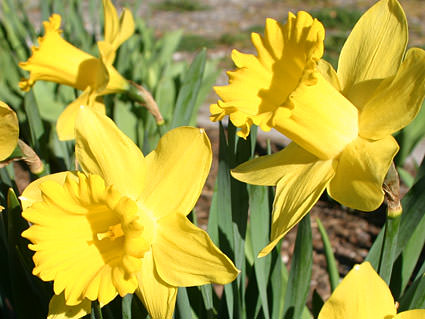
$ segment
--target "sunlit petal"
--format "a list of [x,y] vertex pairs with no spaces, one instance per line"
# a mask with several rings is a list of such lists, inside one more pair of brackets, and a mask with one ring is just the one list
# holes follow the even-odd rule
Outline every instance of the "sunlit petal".
[[337,71],[343,93],[348,95],[353,86],[361,82],[373,79],[380,79],[392,76],[396,73],[399,66],[402,60],[408,39],[407,22],[405,15],[398,1],[396,0],[380,0],[365,13],[356,24],[344,45],[340,55]]
[[186,215],[191,211],[200,195],[211,165],[212,153],[209,140],[204,130],[190,127],[181,127],[173,130],[164,135],[160,140],[156,149],[146,157],[146,180],[145,187],[139,199],[142,204],[147,208],[152,211],[157,218],[173,213],[178,213]]
[[104,178],[108,185],[113,185],[122,193],[134,198],[139,196],[144,186],[146,170],[145,161],[143,155],[137,146],[126,136],[119,130],[112,120],[107,117],[91,110],[86,107],[81,109],[76,124],[76,156],[84,171],[92,174],[96,174]]
[[328,189],[330,196],[342,204],[352,208],[364,211],[371,211],[377,209],[384,200],[384,194],[382,188],[383,182],[392,161],[399,148],[397,143],[391,135],[383,139],[375,141],[359,138],[347,147],[341,155],[339,161],[334,178],[330,182]]
[[94,92],[88,87],[80,96],[66,107],[59,117],[56,124],[56,128],[58,136],[60,140],[70,140],[75,139],[75,124],[78,113],[83,105],[84,106],[93,107],[95,111],[105,115],[105,108],[104,104],[97,99],[94,98],[95,96]]
[[195,226],[184,216],[179,214],[172,214],[163,218],[159,222],[156,240],[152,245],[152,250],[155,266],[160,277],[167,283],[173,286],[195,286],[215,282],[213,283],[225,284],[234,280],[239,272],[235,267],[230,259],[219,250],[213,243],[206,232]]
[[149,313],[152,319],[167,319],[172,318],[176,301],[177,291],[177,287],[170,286],[159,277],[155,268],[151,252],[144,255],[141,272],[137,276],[139,282],[139,286],[136,292],[137,295],[142,301]]
[[61,172],[59,173],[51,174],[37,179],[29,184],[25,189],[21,196],[19,198],[21,202],[22,207],[24,210],[29,207],[36,202],[40,202],[42,199],[40,187],[41,184],[49,180],[57,182],[58,184],[63,185],[67,176],[71,177],[72,175],[76,180],[77,178],[76,174],[71,172]]
[[397,312],[394,304],[394,300],[388,287],[367,261],[360,265],[356,265],[345,277],[335,290],[329,299],[327,300],[319,314],[318,319],[362,319],[393,318]]
[[123,9],[123,11],[119,19],[116,9],[110,0],[103,0],[104,16],[105,25],[104,28],[105,37],[105,41],[111,44],[114,49],[115,50],[134,33],[134,22],[133,17],[131,11],[127,9]]
[[293,143],[287,149],[285,161],[282,166],[282,177],[277,184],[275,199],[273,205],[271,234],[270,237],[270,243],[259,253],[259,257],[267,255],[276,245],[280,239],[306,215],[319,198],[328,184],[330,179],[334,176],[334,171],[335,163],[331,160],[322,161]]
[[411,122],[420,110],[425,94],[425,50],[414,48],[408,51],[404,60],[395,76],[387,79],[383,80],[373,96],[364,107],[359,118],[359,126],[360,136],[372,139],[380,139],[392,134],[401,129]]

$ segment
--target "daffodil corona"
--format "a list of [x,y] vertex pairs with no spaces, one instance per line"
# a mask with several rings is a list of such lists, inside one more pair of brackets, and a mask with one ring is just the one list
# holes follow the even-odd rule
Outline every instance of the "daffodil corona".
[[[30,248],[35,251],[34,257],[35,267],[33,273],[46,281],[54,281],[54,295],[49,306],[49,317],[79,318],[90,312],[91,301],[98,300],[101,306],[107,304],[118,294],[122,296],[136,292],[153,318],[172,318],[178,286],[194,286],[214,282],[222,284],[229,283],[236,278],[238,271],[230,260],[213,244],[206,232],[194,226],[186,217],[193,207],[199,196],[209,170],[212,156],[209,140],[202,129],[183,127],[172,130],[162,137],[156,150],[144,157],[135,144],[122,133],[108,117],[84,107],[80,112],[76,127],[76,156],[84,172],[66,172],[47,176],[33,182],[20,197],[24,208],[23,216],[33,225],[22,234],[32,242]],[[110,144],[104,148],[105,139]]]
[[91,106],[101,113],[105,113],[105,108],[102,102],[98,97],[102,95],[124,91],[128,89],[129,84],[112,65],[115,58],[115,52],[122,43],[134,33],[134,22],[130,10],[124,9],[120,20],[115,8],[109,0],[103,0],[105,19],[105,40],[97,42],[101,58],[95,57],[77,48],[62,38],[60,29],[61,15],[53,14],[48,21],[43,22],[45,35],[38,39],[39,47],[32,47],[32,56],[25,62],[19,64],[21,68],[30,72],[30,76],[19,83],[21,90],[28,91],[38,80],[50,81],[70,86],[83,91],[81,95],[65,109],[59,118],[57,124],[58,137],[62,140],[74,139],[75,118],[81,105]]
[[18,142],[19,134],[19,125],[17,117],[15,112],[5,103],[0,101],[0,161],[7,159],[12,153],[16,147]]
[[425,318],[425,310],[421,309],[411,310],[398,313],[390,290],[386,283],[379,276],[368,262],[365,262],[360,265],[356,265],[346,276],[337,287],[330,297],[323,306],[319,314],[318,319],[410,319],[421,319]]
[[229,85],[215,88],[221,100],[210,107],[212,120],[219,120],[228,115],[233,123],[240,128],[239,136],[246,137],[252,124],[258,125],[265,130],[276,129],[294,141],[281,152],[255,159],[242,164],[231,172],[236,179],[252,184],[277,186],[273,210],[271,241],[260,253],[260,257],[268,254],[277,243],[310,209],[326,188],[332,198],[349,207],[365,211],[375,210],[383,202],[384,196],[382,184],[391,162],[398,150],[398,146],[392,134],[407,125],[418,114],[425,92],[425,51],[414,47],[405,52],[407,41],[407,22],[403,11],[397,0],[380,0],[361,17],[348,38],[341,52],[337,73],[327,61],[321,60],[323,52],[324,29],[321,23],[305,12],[299,12],[296,16],[290,13],[286,24],[282,25],[271,19],[266,20],[265,35],[252,34],[252,41],[258,52],[257,56],[234,51],[232,57],[238,69],[229,73]]

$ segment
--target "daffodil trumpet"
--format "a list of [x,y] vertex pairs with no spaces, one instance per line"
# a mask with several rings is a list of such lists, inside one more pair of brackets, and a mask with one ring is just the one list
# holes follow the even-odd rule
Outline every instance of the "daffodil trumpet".
[[[195,286],[211,283],[225,284],[234,280],[239,272],[231,261],[213,243],[206,232],[193,225],[186,217],[193,208],[201,192],[210,168],[212,157],[211,147],[204,130],[190,127],[180,127],[166,133],[160,140],[156,149],[145,157],[133,142],[118,129],[111,119],[85,106],[80,110],[76,124],[76,156],[83,172],[66,172],[45,176],[31,183],[20,198],[23,206],[23,215],[32,225],[21,234],[31,241],[30,249],[35,251],[33,273],[45,281],[53,281],[54,294],[49,307],[49,318],[80,318],[91,311],[91,301],[97,300],[102,307],[118,295],[123,296],[134,292],[142,301],[152,318],[172,318],[178,286]],[[103,144],[108,140],[108,148]]]
[[102,100],[103,95],[128,91],[129,87],[128,81],[112,66],[119,46],[134,33],[134,21],[130,10],[124,9],[120,18],[111,0],[103,0],[104,14],[104,40],[97,43],[100,56],[97,58],[77,48],[61,37],[61,15],[53,14],[48,21],[42,22],[46,33],[38,39],[39,47],[33,46],[31,57],[18,65],[23,69],[30,72],[29,77],[20,81],[19,86],[24,91],[28,91],[38,80],[50,81],[69,86],[82,91],[81,95],[73,102],[66,107],[63,113],[59,116],[56,127],[59,139],[64,140],[74,139],[75,121],[80,105],[91,107],[98,112],[105,114],[105,107]]
[[252,40],[258,55],[246,54],[233,50],[232,57],[237,69],[229,73],[229,85],[214,88],[221,99],[210,107],[212,121],[217,121],[228,115],[233,124],[240,129],[238,135],[245,138],[249,133],[251,124],[259,125],[264,131],[274,128],[294,141],[283,150],[274,154],[257,158],[242,164],[232,170],[232,176],[241,181],[252,184],[276,186],[270,243],[260,252],[259,256],[265,256],[289,230],[300,221],[317,201],[325,189],[332,198],[346,206],[363,211],[373,211],[381,205],[384,199],[383,183],[393,159],[399,148],[392,134],[409,124],[419,111],[425,94],[425,51],[414,47],[406,51],[407,39],[407,21],[403,10],[397,0],[380,0],[360,18],[345,43],[340,55],[337,71],[328,63],[322,59],[325,33],[322,24],[305,12],[289,13],[287,22],[284,26],[272,19],[267,19],[264,37],[253,32]]

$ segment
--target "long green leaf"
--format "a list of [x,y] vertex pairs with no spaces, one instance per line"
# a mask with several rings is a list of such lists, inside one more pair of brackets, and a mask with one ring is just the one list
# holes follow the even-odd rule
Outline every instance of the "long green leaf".
[[173,128],[189,124],[191,118],[193,114],[199,91],[201,87],[202,80],[205,66],[206,56],[206,51],[204,48],[194,59],[185,76],[183,80],[182,86],[179,91],[173,118],[170,129]]
[[310,220],[310,214],[307,214],[301,221],[298,226],[297,234],[294,251],[291,264],[291,269],[289,274],[288,283],[285,296],[284,311],[284,319],[296,319],[301,317],[306,301],[309,289],[312,269],[312,234]]
[[265,247],[269,240],[269,227],[270,217],[269,206],[268,189],[264,186],[259,186],[249,185],[248,189],[250,201],[250,228],[252,252],[254,256],[254,264],[256,280],[261,300],[261,304],[265,318],[270,318],[270,313],[268,305],[268,301],[267,288],[271,263],[271,256],[270,254],[262,258],[256,258],[261,249]]
[[330,283],[331,288],[331,292],[333,292],[337,286],[339,282],[339,274],[335,258],[333,252],[333,250],[325,229],[319,218],[316,219],[316,220],[318,227],[322,240],[324,248],[327,265],[327,267]]

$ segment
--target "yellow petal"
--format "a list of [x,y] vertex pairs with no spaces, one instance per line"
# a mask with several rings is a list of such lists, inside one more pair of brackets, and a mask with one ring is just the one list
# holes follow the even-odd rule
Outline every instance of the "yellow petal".
[[[288,155],[286,155],[292,151],[292,149],[297,148],[296,143],[292,143],[283,150],[272,154],[256,158],[243,163],[231,170],[231,175],[238,180],[250,184],[258,185],[275,186],[286,172],[286,168],[288,164]],[[310,163],[309,158],[305,158],[305,164]]]
[[314,72],[311,81],[305,81],[299,84],[297,88],[293,91],[283,107],[277,108],[272,119],[273,127],[291,139],[296,143],[305,149],[321,159],[328,159],[336,157],[345,147],[358,136],[358,112],[355,106],[338,91],[318,72]]
[[153,319],[171,319],[174,311],[177,293],[177,287],[170,286],[159,277],[155,268],[151,252],[147,252],[144,257],[142,264],[142,270],[137,276],[139,282],[139,286],[136,290],[136,293]]
[[168,284],[174,286],[196,286],[211,283],[227,284],[235,279],[239,272],[235,267],[231,260],[218,249],[213,243],[206,232],[192,224],[186,217],[179,214],[172,214],[161,219],[158,223],[158,228],[156,241],[152,245],[152,252],[156,269],[160,277]]
[[382,81],[377,89],[375,94],[363,108],[359,117],[359,134],[366,138],[375,139],[379,139],[392,134],[406,126],[412,121],[419,111],[425,95],[425,50],[414,48],[408,51],[404,60],[395,76]]
[[318,63],[318,70],[323,77],[330,83],[331,83],[333,87],[339,91],[341,91],[341,88],[337,74],[332,65],[326,61],[322,59],[320,59]]
[[134,22],[132,14],[129,10],[125,8],[122,13],[120,19],[118,19],[118,15],[116,10],[114,6],[110,0],[103,0],[104,16],[104,22],[105,41],[111,44],[115,51],[119,48],[118,47],[134,33]]
[[340,157],[335,176],[331,181],[328,187],[328,192],[332,198],[344,205],[353,208],[364,211],[371,211],[377,209],[383,201],[384,197],[382,186],[385,177],[392,161],[399,148],[392,135],[378,141],[367,140],[360,137],[346,148]]
[[395,319],[424,319],[425,317],[425,310],[423,309],[418,309],[414,310],[411,310],[402,312],[398,314],[393,318]]
[[26,62],[22,62],[18,65],[25,70],[30,71],[30,77],[21,81],[19,85],[23,91],[28,91],[35,81],[41,80],[50,81],[70,86],[82,90],[89,86],[93,86],[96,80],[96,76],[99,66],[99,60],[75,47],[66,41],[60,36],[61,32],[60,28],[61,18],[59,14],[53,14],[48,21],[42,22],[45,29],[45,36],[38,38],[39,47],[32,47],[32,55]]
[[107,185],[113,185],[123,194],[132,198],[137,198],[141,193],[144,186],[146,170],[143,154],[133,142],[118,129],[114,122],[104,115],[92,111],[86,107],[81,109],[76,124],[76,156],[84,171],[88,173],[99,175],[106,181]]
[[102,114],[105,114],[105,108],[104,104],[97,99],[95,99],[95,93],[88,87],[80,96],[66,107],[59,117],[56,124],[56,128],[59,140],[70,140],[75,139],[75,122],[82,105],[83,106],[93,107],[94,110]]
[[292,143],[282,151],[286,156],[281,158],[283,159],[280,169],[281,178],[277,184],[275,197],[273,205],[271,235],[269,244],[259,253],[259,257],[263,257],[269,253],[283,236],[303,218],[317,201],[333,176],[334,174],[334,162],[331,160],[323,161],[304,150],[294,143]]
[[329,299],[325,303],[319,314],[318,319],[364,319],[393,318],[396,312],[394,300],[388,287],[367,261],[360,265],[356,265],[346,276],[337,287]]
[[380,0],[365,13],[356,24],[344,45],[340,55],[337,72],[344,95],[348,95],[350,90],[359,83],[367,80],[384,78],[392,76],[396,73],[404,54],[408,39],[407,22],[404,12],[397,0]]
[[65,304],[65,298],[63,293],[59,295],[54,295],[51,299],[49,305],[49,311],[47,319],[76,319],[84,317],[87,314],[91,313],[91,301],[85,298],[84,301],[77,305],[69,306]]
[[124,78],[121,75],[112,65],[116,55],[116,51],[111,44],[105,41],[98,41],[97,43],[100,54],[100,66],[97,75],[95,88],[98,93],[102,95],[124,91],[128,89],[129,85],[128,81]]
[[146,157],[146,185],[138,201],[148,209],[158,218],[165,216],[171,213],[178,213],[186,215],[191,211],[199,197],[211,166],[212,154],[210,143],[205,131],[201,129],[190,127],[179,127],[165,134],[160,140],[156,149]]
[[[258,56],[241,53],[235,50],[232,53],[232,58],[238,69],[228,73],[230,85],[214,88],[222,100],[217,105],[225,114],[229,114],[232,122],[242,130],[239,136],[246,137],[252,124],[259,125],[262,129],[271,130],[270,116],[272,112],[286,101],[292,92],[302,80],[305,74],[314,69],[317,62],[323,54],[324,29],[321,23],[314,19],[307,13],[300,11],[295,17],[291,12],[288,16],[288,21],[284,26],[272,19],[266,19],[265,35],[252,34],[252,40],[258,52]],[[219,110],[214,106],[213,120],[220,119]]]
[[[61,185],[64,183],[67,176],[73,174],[70,172],[62,172],[58,173],[52,174],[39,178],[31,183],[27,186],[22,194],[19,198],[21,200],[21,204],[23,209],[24,210],[29,207],[36,202],[40,202],[42,199],[40,187],[41,184],[49,180],[54,181]],[[77,179],[77,175],[73,175],[76,179]]]
[[18,141],[19,135],[19,129],[18,120],[15,112],[6,104],[0,101],[0,162],[10,156],[16,147]]

